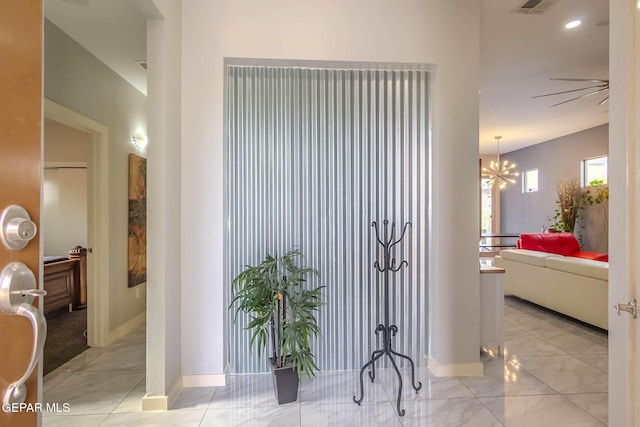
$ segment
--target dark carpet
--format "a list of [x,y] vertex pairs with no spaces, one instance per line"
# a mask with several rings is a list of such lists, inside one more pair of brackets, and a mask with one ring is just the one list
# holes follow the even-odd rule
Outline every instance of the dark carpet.
[[76,310],[70,312],[65,308],[50,312],[45,315],[47,322],[47,335],[44,348],[43,361],[43,375],[47,374],[65,363],[88,348],[86,335],[87,323],[86,310]]

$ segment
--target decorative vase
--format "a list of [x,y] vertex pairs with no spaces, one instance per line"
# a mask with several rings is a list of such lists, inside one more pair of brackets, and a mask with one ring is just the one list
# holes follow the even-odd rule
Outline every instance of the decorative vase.
[[272,375],[274,387],[274,391],[279,404],[283,404],[293,402],[297,400],[299,380],[297,369],[292,366],[288,366],[277,368],[272,357],[270,358],[272,371]]

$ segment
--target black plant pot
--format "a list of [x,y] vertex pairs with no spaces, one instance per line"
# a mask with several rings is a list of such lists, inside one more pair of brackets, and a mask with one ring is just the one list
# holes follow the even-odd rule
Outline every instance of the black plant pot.
[[297,400],[299,380],[297,370],[292,366],[287,366],[280,368],[275,367],[274,358],[270,358],[273,377],[274,391],[279,404],[283,404],[293,402]]

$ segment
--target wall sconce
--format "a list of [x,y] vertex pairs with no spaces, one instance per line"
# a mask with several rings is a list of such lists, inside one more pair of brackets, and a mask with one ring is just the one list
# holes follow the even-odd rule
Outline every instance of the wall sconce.
[[138,151],[141,151],[145,149],[147,145],[148,141],[147,140],[147,136],[142,134],[135,134],[131,136],[130,142],[135,146]]

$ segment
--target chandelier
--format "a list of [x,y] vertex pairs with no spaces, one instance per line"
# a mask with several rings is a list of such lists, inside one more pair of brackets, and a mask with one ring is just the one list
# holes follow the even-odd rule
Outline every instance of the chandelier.
[[516,182],[515,177],[519,176],[518,172],[513,171],[516,165],[506,160],[503,162],[500,161],[500,152],[499,143],[502,136],[495,136],[497,144],[497,157],[495,162],[491,161],[489,168],[482,168],[483,173],[482,178],[488,178],[487,186],[492,187],[497,185],[501,190],[506,188],[507,183],[513,184]]

